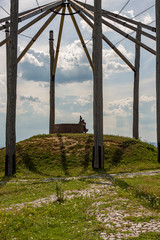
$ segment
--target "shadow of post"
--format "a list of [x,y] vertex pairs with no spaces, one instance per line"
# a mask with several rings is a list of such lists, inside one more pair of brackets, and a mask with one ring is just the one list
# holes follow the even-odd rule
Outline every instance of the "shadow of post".
[[65,149],[62,136],[61,134],[57,134],[59,140],[61,155],[61,162],[62,168],[66,176],[67,175],[68,176],[69,175],[67,161],[66,156]]
[[90,135],[89,135],[85,144],[85,152],[83,164],[83,168],[80,174],[84,174],[87,170],[90,164],[91,149],[91,144],[93,140],[92,138],[94,138]]

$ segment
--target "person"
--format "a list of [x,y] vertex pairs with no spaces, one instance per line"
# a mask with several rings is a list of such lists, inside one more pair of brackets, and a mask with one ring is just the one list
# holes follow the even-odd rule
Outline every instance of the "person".
[[88,132],[88,129],[86,129],[86,123],[83,119],[82,122],[82,123],[84,127],[84,131],[85,133]]
[[85,123],[84,119],[82,119],[81,115],[80,117],[79,124],[82,124],[84,128],[84,131],[85,133],[88,132],[88,129],[86,129],[86,121]]

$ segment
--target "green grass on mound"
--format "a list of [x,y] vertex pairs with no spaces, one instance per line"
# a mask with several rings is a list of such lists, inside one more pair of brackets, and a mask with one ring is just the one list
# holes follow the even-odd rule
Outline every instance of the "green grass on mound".
[[[129,172],[142,171],[160,168],[160,166],[157,162],[156,148],[150,144],[142,142],[139,140],[123,137],[115,136],[104,136],[104,171],[92,171],[92,151],[94,143],[93,135],[89,134],[54,134],[52,135],[41,135],[35,136],[21,142],[17,143],[17,175],[20,177],[43,177],[50,176],[54,177],[63,176],[74,176],[98,173],[110,173]],[[0,149],[0,175],[4,176],[5,156],[5,149]]]

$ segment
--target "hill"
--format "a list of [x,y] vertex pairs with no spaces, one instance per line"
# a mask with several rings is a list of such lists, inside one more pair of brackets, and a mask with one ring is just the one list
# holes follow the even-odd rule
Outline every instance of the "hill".
[[[38,177],[52,176],[56,177],[61,176],[74,176],[92,174],[96,172],[92,170],[92,150],[94,142],[93,135],[89,134],[54,134],[52,135],[38,135],[17,143],[17,173],[19,176]],[[157,162],[156,155],[156,148],[152,145],[143,142],[139,140],[124,137],[104,135],[104,171],[95,171],[98,173],[102,173],[106,172],[110,173],[127,172],[132,172],[156,169],[160,168],[160,166]],[[5,154],[5,149],[0,149],[0,175],[4,176]]]

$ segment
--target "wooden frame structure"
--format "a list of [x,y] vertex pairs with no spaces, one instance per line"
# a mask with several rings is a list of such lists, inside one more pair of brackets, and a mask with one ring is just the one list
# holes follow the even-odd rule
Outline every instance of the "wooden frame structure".
[[[157,110],[157,132],[158,162],[160,162],[160,5],[159,0],[156,0],[156,28],[147,25],[129,18],[101,9],[101,1],[94,0],[94,6],[75,0],[58,0],[18,14],[18,0],[11,0],[11,12],[10,17],[0,19],[0,31],[6,29],[6,36],[4,40],[0,42],[0,46],[6,44],[7,48],[7,109],[6,132],[6,166],[5,175],[10,176],[16,172],[16,131],[15,126],[16,114],[16,92],[17,70],[17,65],[46,28],[53,20],[57,14],[61,14],[61,19],[60,24],[56,51],[54,54],[53,39],[53,31],[51,31],[49,36],[50,54],[50,127],[49,132],[53,133],[53,126],[55,122],[55,104],[54,100],[55,90],[55,77],[61,40],[65,15],[70,15],[75,28],[93,72],[93,79],[94,83],[93,94],[94,98],[93,103],[94,114],[93,118],[94,124],[94,135],[93,168],[104,168],[103,151],[103,95],[102,56],[102,41],[103,39],[127,65],[134,73],[133,116],[133,138],[139,138],[139,80],[140,58],[140,47],[144,48],[147,51],[156,56],[156,76]],[[135,66],[130,62],[102,32],[102,26],[103,24],[123,36],[127,38],[135,44]],[[48,19],[44,22],[42,26],[17,58],[17,36],[48,15],[50,15]],[[91,58],[84,40],[75,18],[73,14],[77,13],[93,30],[93,60]],[[141,36],[144,36],[156,42],[156,51],[145,44],[141,40]],[[137,33],[135,38],[121,30],[120,28],[115,26],[115,23],[119,25],[135,31]],[[19,29],[18,28],[18,23],[34,17],[36,17]],[[68,8],[68,14],[64,13]]]

